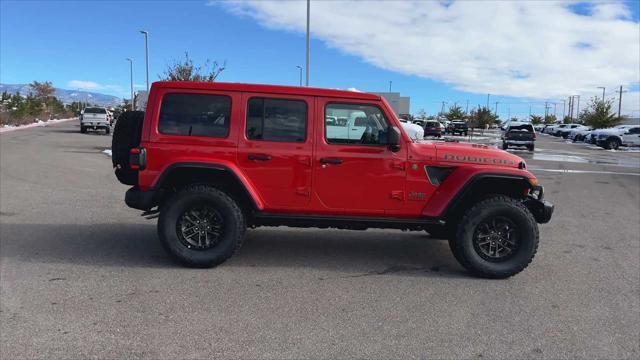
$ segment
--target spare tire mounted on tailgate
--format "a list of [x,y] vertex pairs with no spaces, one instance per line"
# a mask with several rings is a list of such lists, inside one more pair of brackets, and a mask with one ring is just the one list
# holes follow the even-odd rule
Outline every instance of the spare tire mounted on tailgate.
[[129,157],[130,148],[131,149],[139,146],[141,139],[144,116],[144,111],[127,111],[120,115],[115,126],[112,141],[112,161],[116,176],[121,183],[129,185],[137,185],[138,181],[138,171],[130,168]]

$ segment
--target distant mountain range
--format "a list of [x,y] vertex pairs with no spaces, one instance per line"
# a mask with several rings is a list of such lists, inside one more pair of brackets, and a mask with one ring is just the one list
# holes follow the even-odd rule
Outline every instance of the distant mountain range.
[[[76,101],[85,101],[94,104],[104,106],[116,106],[122,103],[122,99],[118,97],[100,93],[79,90],[71,90],[55,88],[55,96],[64,103],[70,103]],[[0,84],[0,93],[6,91],[9,93],[14,94],[18,92],[25,96],[30,92],[33,92],[29,84]]]

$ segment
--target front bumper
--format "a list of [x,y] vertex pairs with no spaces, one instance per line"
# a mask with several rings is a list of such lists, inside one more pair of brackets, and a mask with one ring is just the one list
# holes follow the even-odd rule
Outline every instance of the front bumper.
[[536,186],[531,190],[530,194],[524,202],[524,204],[532,214],[536,220],[536,222],[541,224],[549,222],[553,214],[555,208],[553,204],[543,199],[544,195],[544,188],[541,186]]
[[127,189],[125,196],[125,202],[129,207],[140,210],[149,210],[157,205],[156,196],[157,192],[153,190],[143,191],[135,185],[128,190]]

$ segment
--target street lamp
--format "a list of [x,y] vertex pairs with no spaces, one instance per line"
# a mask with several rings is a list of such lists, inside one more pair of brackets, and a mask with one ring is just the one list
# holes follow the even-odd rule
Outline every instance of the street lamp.
[[149,90],[149,70],[148,61],[149,63],[148,54],[148,31],[140,30],[140,33],[144,35],[145,39],[145,56],[146,76],[146,87],[147,93]]
[[307,8],[306,29],[306,68],[305,66],[306,74],[306,85],[308,88],[309,84],[309,78],[310,56],[310,0],[307,0]]
[[133,103],[134,101],[133,82],[133,59],[131,58],[126,58],[127,62],[128,60],[130,64],[130,85],[131,103],[130,102],[131,111],[135,110],[134,109],[134,105]]
[[603,102],[605,99],[605,89],[607,88],[603,87],[597,87],[598,89],[602,89],[603,92],[602,97]]
[[299,86],[302,86],[302,67],[298,65],[295,66],[299,69]]

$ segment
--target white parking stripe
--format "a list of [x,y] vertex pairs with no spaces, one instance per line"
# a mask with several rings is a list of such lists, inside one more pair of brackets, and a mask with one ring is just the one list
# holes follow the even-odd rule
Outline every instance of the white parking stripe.
[[569,173],[574,173],[597,174],[608,174],[623,175],[640,176],[640,173],[617,172],[609,171],[601,171],[583,170],[561,169],[546,169],[542,168],[528,167],[528,170],[533,171],[544,171],[548,172]]

